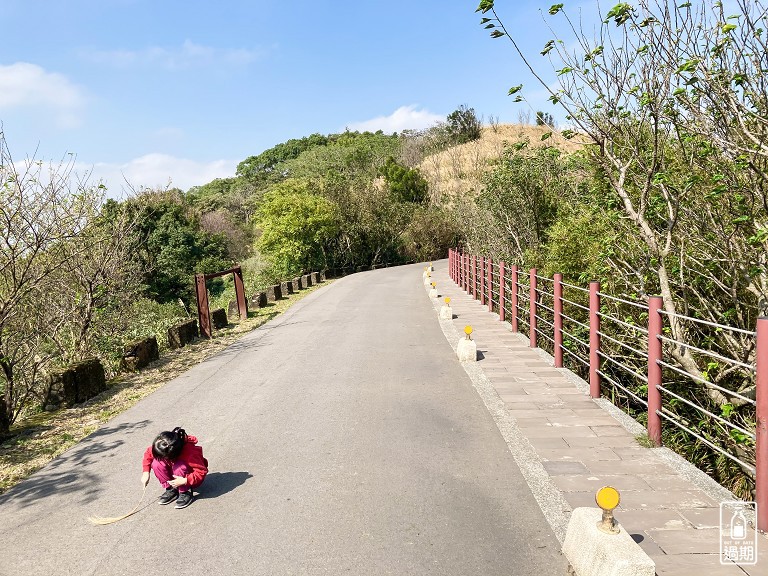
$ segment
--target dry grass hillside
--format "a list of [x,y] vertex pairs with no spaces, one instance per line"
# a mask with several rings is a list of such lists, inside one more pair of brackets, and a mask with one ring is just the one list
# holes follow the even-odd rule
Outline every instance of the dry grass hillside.
[[526,125],[498,125],[483,128],[482,137],[478,140],[453,147],[425,158],[419,166],[421,173],[427,179],[433,199],[437,200],[445,194],[463,194],[481,189],[481,179],[484,172],[488,170],[491,162],[500,157],[505,146],[514,144],[526,139],[530,142],[530,146],[554,146],[566,152],[573,152],[579,149],[584,143],[573,140],[567,140],[556,131],[545,141],[541,140],[542,135],[550,131],[549,127]]

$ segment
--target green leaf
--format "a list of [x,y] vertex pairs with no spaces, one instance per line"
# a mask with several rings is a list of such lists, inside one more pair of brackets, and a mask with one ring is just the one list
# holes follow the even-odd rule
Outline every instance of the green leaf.
[[561,131],[561,135],[565,138],[570,140],[577,134],[572,130],[568,129]]
[[721,29],[723,33],[729,33],[737,28],[737,26],[733,24],[724,24]]
[[548,139],[552,136],[552,132],[550,131],[543,134],[542,135],[540,139],[543,141]]
[[491,23],[489,23],[483,28],[488,29],[492,29],[496,27],[495,24]]
[[479,5],[475,12],[486,13],[494,8],[494,0],[482,0]]
[[565,67],[559,70],[556,70],[557,75],[561,76],[562,75],[567,74],[573,71],[573,68],[567,67]]
[[491,33],[491,37],[493,38],[497,38],[502,37],[506,35],[505,33],[500,31],[501,30],[495,30]]
[[623,24],[633,16],[633,9],[631,5],[627,3],[619,3],[607,13],[605,22],[607,23],[612,17],[616,25],[619,26]]
[[508,94],[508,95],[512,95],[518,92],[522,89],[523,85],[522,84],[515,86],[509,89]]
[[553,48],[554,50],[554,40],[549,40],[545,45],[543,50],[541,52],[542,55],[547,55]]
[[678,68],[677,73],[687,72],[691,72],[695,71],[697,67],[700,62],[700,60],[696,58],[691,58],[685,62]]
[[555,4],[550,7],[549,10],[549,14],[551,15],[555,15],[562,10],[562,9],[564,5],[563,3],[558,3],[560,4]]
[[483,17],[480,22],[481,25],[491,21],[491,19],[486,17]]

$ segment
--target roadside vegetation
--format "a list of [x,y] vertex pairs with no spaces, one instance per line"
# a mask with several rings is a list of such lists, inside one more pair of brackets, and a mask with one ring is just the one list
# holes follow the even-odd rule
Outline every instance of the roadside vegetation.
[[[665,343],[665,355],[681,372],[665,371],[665,387],[745,430],[755,430],[755,408],[743,399],[756,397],[754,377],[747,369],[696,352],[696,346],[748,364],[754,361],[754,336],[685,320],[681,315],[753,332],[757,318],[768,312],[768,189],[765,172],[768,165],[767,8],[763,2],[738,0],[725,8],[722,2],[672,3],[651,0],[618,4],[600,16],[595,29],[584,29],[575,7],[554,3],[543,15],[542,29],[547,35],[538,55],[523,52],[502,2],[483,0],[476,9],[491,37],[508,42],[565,117],[568,125],[559,135],[587,142],[579,152],[565,155],[559,148],[535,149],[522,143],[507,149],[484,181],[484,188],[471,205],[466,242],[472,250],[538,269],[546,275],[563,272],[567,281],[600,280],[602,292],[637,301],[657,294],[663,298],[666,336],[680,344]],[[753,474],[684,432],[668,425],[663,440],[743,497],[752,500]],[[666,399],[669,415],[734,456],[754,466],[754,439],[676,399]],[[644,325],[643,311],[608,303],[613,314],[631,324]],[[618,389],[613,399],[642,420],[644,408]],[[645,383],[621,373],[614,375],[633,392],[645,398]],[[643,374],[642,362],[619,348],[609,352]],[[525,87],[511,79],[510,97],[524,102]],[[631,343],[631,332],[613,326],[612,336]],[[537,124],[551,124],[551,117],[538,113]],[[545,82],[550,65],[557,82]]]

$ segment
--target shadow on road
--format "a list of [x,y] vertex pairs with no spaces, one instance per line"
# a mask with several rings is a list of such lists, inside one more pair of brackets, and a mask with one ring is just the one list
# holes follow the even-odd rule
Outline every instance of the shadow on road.
[[86,440],[70,449],[50,462],[47,467],[19,484],[4,495],[0,496],[0,505],[11,500],[24,506],[52,494],[78,494],[82,504],[94,500],[100,491],[96,476],[86,471],[89,464],[99,459],[114,456],[114,450],[124,443],[121,436],[146,427],[150,421],[144,420],[139,422],[127,423],[116,426],[105,426],[88,436]]
[[215,498],[231,491],[245,483],[253,475],[247,472],[212,472],[207,475],[203,484],[199,492],[199,498]]

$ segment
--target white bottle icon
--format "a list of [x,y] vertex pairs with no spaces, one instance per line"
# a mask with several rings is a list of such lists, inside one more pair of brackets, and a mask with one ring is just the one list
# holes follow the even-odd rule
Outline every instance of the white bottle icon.
[[747,521],[741,509],[738,509],[733,515],[731,522],[731,526],[730,535],[733,540],[742,540],[746,538]]

